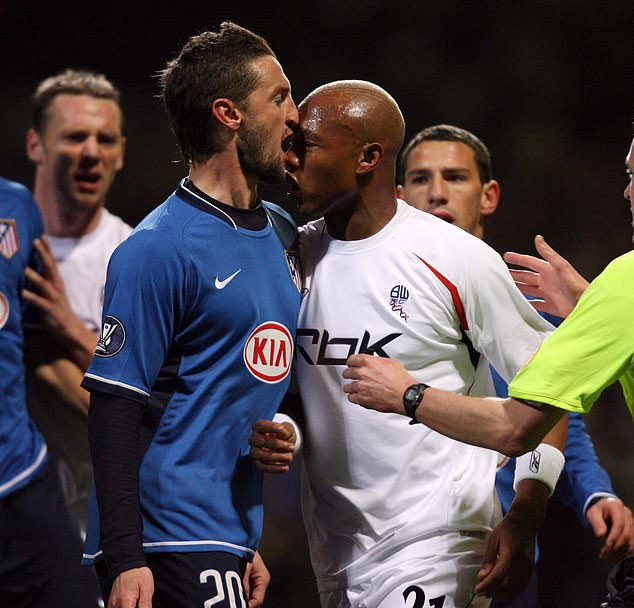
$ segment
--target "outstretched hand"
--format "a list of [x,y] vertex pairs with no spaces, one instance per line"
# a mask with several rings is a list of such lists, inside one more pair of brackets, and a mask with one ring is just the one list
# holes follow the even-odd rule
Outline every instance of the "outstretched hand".
[[297,437],[293,425],[287,422],[278,423],[265,419],[255,421],[249,440],[251,447],[251,455],[258,469],[267,473],[282,473],[287,472],[293,459]]
[[508,252],[503,255],[504,259],[507,263],[527,268],[529,270],[520,270],[512,269],[511,274],[520,291],[526,295],[538,298],[530,303],[539,311],[546,312],[564,318],[568,316],[589,284],[575,269],[569,262],[548,245],[541,235],[536,235],[535,240],[535,246],[537,251],[543,259],[534,256]]
[[615,497],[605,497],[596,502],[586,511],[586,517],[596,537],[605,539],[604,544],[600,552],[599,557],[615,563],[634,551],[634,519],[631,510],[619,499]]

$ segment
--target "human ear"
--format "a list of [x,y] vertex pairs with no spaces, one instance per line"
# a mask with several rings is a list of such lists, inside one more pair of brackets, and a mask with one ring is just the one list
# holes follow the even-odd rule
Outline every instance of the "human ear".
[[373,171],[381,160],[384,154],[383,146],[380,143],[374,142],[365,144],[362,149],[357,169],[357,174],[365,174]]
[[486,216],[491,215],[496,211],[500,196],[500,190],[499,183],[495,180],[490,180],[484,184],[481,196],[480,214]]
[[26,137],[26,150],[28,158],[34,163],[38,163],[42,162],[44,156],[44,152],[41,137],[33,128],[28,130]]
[[224,126],[232,130],[237,130],[243,122],[243,114],[232,100],[225,98],[217,98],[212,105],[212,116]]

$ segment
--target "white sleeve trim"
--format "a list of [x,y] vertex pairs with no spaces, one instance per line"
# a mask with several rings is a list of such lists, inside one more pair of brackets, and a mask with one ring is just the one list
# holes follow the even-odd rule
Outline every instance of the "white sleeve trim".
[[584,517],[587,517],[587,511],[591,504],[592,503],[596,504],[600,500],[608,498],[614,499],[622,502],[620,498],[614,494],[607,492],[596,492],[591,494],[585,502],[582,510]]
[[94,374],[89,373],[85,373],[85,377],[107,384],[121,387],[140,394],[146,396],[151,395],[146,391],[141,389],[125,383],[108,379]]
[[303,436],[301,431],[297,423],[289,416],[283,413],[277,412],[273,418],[273,422],[280,423],[286,422],[290,423],[293,427],[295,431],[296,437],[296,441],[294,451],[295,454],[301,449],[303,441]]

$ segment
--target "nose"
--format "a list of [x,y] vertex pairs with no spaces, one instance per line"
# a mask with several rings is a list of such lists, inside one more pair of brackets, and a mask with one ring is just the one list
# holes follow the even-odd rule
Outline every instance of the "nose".
[[99,157],[99,144],[96,137],[90,137],[86,138],[83,143],[82,152],[82,156],[85,158],[89,158],[93,159]]
[[289,95],[288,99],[289,105],[286,119],[286,123],[291,129],[295,129],[299,123],[299,116],[297,107],[294,101],[290,95]]
[[628,201],[632,202],[632,182],[634,181],[634,177],[630,175],[630,179],[627,186],[624,191],[624,196]]
[[429,192],[429,198],[430,202],[437,203],[447,203],[447,196],[445,184],[444,180],[442,175],[432,175],[431,182]]

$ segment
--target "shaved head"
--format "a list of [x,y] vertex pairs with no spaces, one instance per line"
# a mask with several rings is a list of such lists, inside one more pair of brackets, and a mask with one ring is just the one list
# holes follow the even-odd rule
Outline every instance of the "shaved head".
[[289,195],[296,203],[301,214],[308,218],[325,217],[329,233],[336,238],[357,239],[373,234],[389,221],[396,209],[395,182],[396,159],[403,142],[405,129],[403,117],[395,100],[382,88],[372,83],[358,80],[343,80],[326,84],[314,90],[299,105],[299,124],[293,143],[286,156],[287,180],[290,184]]
[[405,129],[405,123],[401,112],[393,97],[380,87],[370,82],[359,80],[340,80],[321,86],[308,95],[301,105],[309,108],[307,121],[327,122],[349,131],[357,142],[381,142],[389,155],[396,155],[403,144]]

